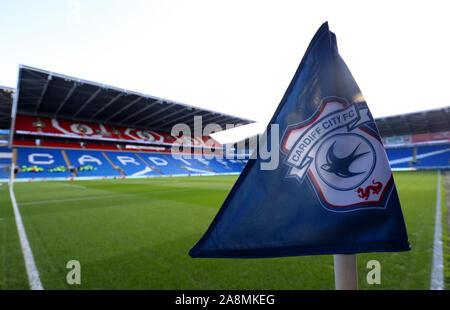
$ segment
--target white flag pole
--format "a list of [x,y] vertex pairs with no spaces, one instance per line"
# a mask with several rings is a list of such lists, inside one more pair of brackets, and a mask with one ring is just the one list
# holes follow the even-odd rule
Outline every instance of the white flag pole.
[[356,254],[349,254],[351,255],[343,254],[334,254],[335,286],[336,290],[357,290],[358,288],[357,263]]

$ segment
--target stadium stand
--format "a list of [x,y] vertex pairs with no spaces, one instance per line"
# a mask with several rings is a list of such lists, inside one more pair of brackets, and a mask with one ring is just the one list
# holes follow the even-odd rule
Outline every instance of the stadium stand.
[[230,159],[228,165],[235,171],[240,171],[242,170],[244,166],[242,161],[240,160],[234,159]]
[[12,156],[12,150],[5,147],[0,147],[0,179],[6,179],[10,177],[10,172],[9,168],[11,164]]
[[426,146],[421,146],[417,148],[417,154],[411,167],[422,168],[426,167],[431,168],[447,168],[450,164],[450,145],[446,145]]
[[177,156],[175,155],[165,154],[164,156],[169,160],[175,163],[179,167],[183,169],[189,173],[196,174],[210,174],[215,172],[215,171],[200,162],[191,155],[181,155]]
[[[225,124],[241,125],[248,124],[252,121],[167,100],[26,66],[19,66],[18,89],[0,87],[0,180],[10,178],[10,167],[13,162],[16,166],[15,177],[19,179],[74,178],[95,178],[150,177],[184,175],[203,175],[240,173],[247,163],[247,159],[238,159],[237,154],[246,154],[247,158],[251,152],[249,139],[244,140],[245,150],[238,149],[236,143],[227,149],[209,136],[197,133],[194,116],[202,116],[201,130],[208,124],[215,123],[223,128]],[[387,152],[388,158],[393,169],[450,169],[450,107],[438,109],[381,118],[375,120]],[[187,124],[189,135],[173,135],[171,131],[174,124]],[[218,155],[212,158],[205,155]],[[172,153],[174,146],[178,151]],[[236,159],[229,159],[230,154]]]
[[387,151],[388,158],[392,168],[400,168],[445,169],[450,166],[450,144],[445,144],[443,145],[426,145],[411,147],[388,148]]
[[107,156],[115,166],[119,167],[124,175],[133,176],[161,175],[160,169],[146,162],[138,155],[133,153],[127,152],[104,152]]
[[386,150],[389,161],[392,168],[404,168],[409,167],[409,163],[412,161],[413,157],[413,148],[408,147],[406,148],[394,148],[388,149]]
[[74,175],[69,171],[61,150],[40,148],[21,148],[18,153],[17,160],[18,172],[17,174],[19,178],[48,178],[71,177]]
[[[169,153],[137,152],[112,151],[108,150],[60,149],[36,147],[17,147],[17,165],[19,169],[17,178],[41,178],[78,177],[113,177],[132,176],[136,177],[170,175],[198,175],[217,174],[240,173],[245,166],[246,160],[219,158],[208,158],[191,155],[180,155],[176,156]],[[410,147],[387,148],[387,154],[392,168],[405,169],[411,168],[418,169],[445,169],[450,167],[450,143],[441,145],[425,145]],[[8,169],[11,162],[12,154],[11,149],[0,148],[0,178],[8,178],[10,173]]]
[[[41,148],[17,147],[19,172],[17,178],[24,178],[79,177],[101,177],[144,176],[177,175],[197,175],[237,173],[241,172],[243,167],[243,161],[230,160],[221,158],[217,159],[196,158],[190,155],[174,156],[170,154],[129,152],[93,150],[55,149]],[[9,172],[5,170],[4,178],[8,177]],[[11,150],[4,148],[5,152]]]
[[145,160],[147,160],[152,165],[156,166],[160,170],[162,174],[169,175],[179,175],[198,174],[202,174],[198,172],[197,173],[189,172],[189,170],[185,169],[183,164],[175,160],[166,154],[150,153],[143,156]]
[[[101,151],[81,150],[64,150],[72,167],[74,167],[76,176],[83,177],[93,177],[97,176],[101,177],[105,176],[106,177],[113,176],[118,177],[122,175],[118,169],[116,171],[113,167],[108,161]],[[22,151],[19,149],[19,153]]]
[[[0,129],[9,129],[9,145],[12,149],[5,149],[9,159],[2,161],[1,179],[10,176],[9,166],[13,162],[17,168],[16,178],[38,179],[48,178],[138,177],[226,173],[239,173],[242,169],[236,168],[234,163],[212,159],[194,158],[190,155],[195,150],[199,150],[205,154],[219,149],[218,155],[225,148],[209,136],[202,136],[201,133],[207,124],[215,123],[223,127],[227,124],[243,125],[254,121],[187,105],[177,102],[43,70],[21,65],[19,69],[18,89],[0,88]],[[179,123],[187,124],[187,128],[177,135],[171,134],[172,126]],[[203,124],[199,135],[194,116],[201,116]],[[184,156],[172,156],[172,149],[175,145],[178,149],[177,153]]]
[[201,159],[196,159],[199,161],[210,169],[217,172],[218,173],[229,173],[236,172],[238,171],[233,171],[233,169],[227,165],[227,163],[225,160],[213,158],[211,159],[199,158]]
[[80,139],[100,141],[105,141],[122,142],[170,146],[177,143],[179,144],[184,143],[196,147],[208,148],[209,147],[221,147],[218,143],[209,137],[197,137],[193,136],[189,139],[185,138],[181,140],[181,136],[175,137],[166,132],[128,128],[117,126],[111,126],[100,124],[62,120],[53,118],[39,117],[17,114],[15,126],[15,133],[21,135],[27,135],[45,137],[58,137],[71,140],[76,139]]

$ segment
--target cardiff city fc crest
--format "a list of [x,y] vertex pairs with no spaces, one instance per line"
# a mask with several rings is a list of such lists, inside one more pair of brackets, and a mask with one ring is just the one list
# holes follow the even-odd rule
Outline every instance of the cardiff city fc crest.
[[327,210],[336,211],[351,211],[372,208],[384,208],[387,200],[392,190],[392,175],[388,160],[383,146],[374,127],[374,123],[366,104],[348,104],[343,98],[325,100],[315,115],[308,120],[288,127],[283,137],[281,148],[281,152],[285,155],[284,164],[290,167],[287,178],[295,178],[302,184],[308,179],[321,203]]

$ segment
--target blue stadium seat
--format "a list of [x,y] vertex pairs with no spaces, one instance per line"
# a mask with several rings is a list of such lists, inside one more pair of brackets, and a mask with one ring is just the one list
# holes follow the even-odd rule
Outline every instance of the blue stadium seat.
[[124,173],[128,176],[136,176],[157,175],[161,175],[158,171],[151,168],[137,156],[133,153],[129,152],[105,152],[109,159],[117,166],[121,167]]
[[233,172],[240,172],[242,171],[244,166],[245,166],[241,160],[233,159],[222,159],[222,161],[226,162],[227,166],[231,168]]
[[166,156],[166,154],[156,153],[140,153],[140,156],[149,163],[149,164],[158,168],[162,174],[169,175],[178,175],[183,174],[185,175],[190,173],[188,171],[178,166],[176,162],[170,159],[170,156]]
[[177,155],[166,154],[164,155],[169,161],[173,162],[179,167],[186,171],[185,173],[194,174],[210,174],[215,173],[212,169],[202,163],[194,158],[193,156],[189,155],[185,155],[181,156]]
[[417,152],[417,161],[419,162],[413,164],[413,167],[419,168],[422,167],[429,167],[427,168],[436,167],[450,167],[450,145],[448,144],[446,145],[424,146],[418,147]]
[[10,173],[9,168],[11,164],[12,152],[12,150],[5,147],[0,147],[0,179],[6,179],[10,178]]
[[390,148],[386,149],[386,152],[390,163],[392,168],[405,168],[409,167],[409,162],[412,161],[413,157],[413,147],[408,147],[404,148]]
[[18,178],[44,178],[67,177],[74,176],[68,171],[66,162],[63,157],[61,150],[57,149],[35,148],[18,148],[18,153],[17,164],[20,169],[17,175]]
[[[247,162],[247,159],[228,159],[220,157],[215,158],[198,157],[186,155],[181,157],[165,153],[142,153],[106,151],[106,155],[115,166],[122,168],[122,172],[127,176],[168,175],[202,174],[221,173],[241,173]],[[23,178],[38,178],[71,177],[73,173],[69,172],[61,150],[57,149],[19,147],[17,162],[20,169],[16,177]],[[444,145],[417,146],[417,162],[413,162],[414,147],[392,148],[386,150],[390,164],[392,168],[405,168],[409,167],[422,168],[437,168],[450,167],[450,144]],[[77,176],[114,176],[119,177],[123,175],[114,168],[101,151],[87,150],[75,150],[71,149],[65,151],[72,166],[77,167]],[[2,147],[0,151],[0,178],[5,179],[10,177],[9,167],[11,163],[11,156],[12,150]]]
[[[165,153],[143,153],[104,151],[105,154],[113,164],[111,164],[101,151],[89,150],[81,150],[67,149],[65,152],[71,165],[77,169],[76,173],[80,177],[122,176],[121,172],[117,169],[113,169],[113,165],[121,168],[121,170],[126,176],[169,175],[204,174],[225,173],[232,173],[241,172],[246,162],[242,160],[233,160],[222,158],[214,158],[196,157],[187,155],[180,157]],[[66,168],[65,171],[51,171],[54,167],[59,166],[68,168],[61,150],[41,148],[19,148],[18,157],[18,165],[23,166],[28,170],[19,172],[18,177],[23,178],[27,178],[40,177],[44,178],[57,177],[71,177],[72,175]],[[5,170],[5,178],[9,176],[9,172]]]
[[101,151],[83,150],[66,150],[66,153],[71,165],[77,168],[77,175],[81,177],[96,176],[122,176],[120,172],[116,170],[114,170],[112,166],[103,155]]
[[219,173],[227,173],[234,172],[232,168],[223,163],[220,163],[215,157],[210,159],[208,158],[197,159],[197,161],[199,161],[206,166],[213,170],[214,172]]
[[392,168],[405,168],[409,167],[416,168],[437,168],[450,167],[450,144],[444,145],[437,145],[417,146],[416,162],[413,162],[414,147],[409,147],[390,149],[386,149],[388,157],[390,163]]

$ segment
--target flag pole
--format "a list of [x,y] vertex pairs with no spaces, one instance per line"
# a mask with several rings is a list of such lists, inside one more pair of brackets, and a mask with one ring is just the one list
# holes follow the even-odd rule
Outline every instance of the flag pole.
[[335,254],[334,257],[335,284],[336,290],[357,290],[358,286],[357,265],[356,254]]

